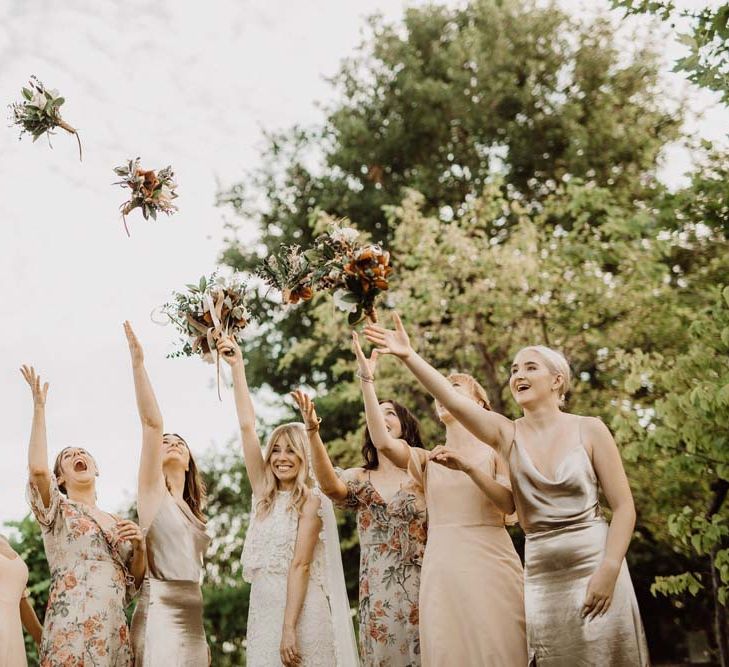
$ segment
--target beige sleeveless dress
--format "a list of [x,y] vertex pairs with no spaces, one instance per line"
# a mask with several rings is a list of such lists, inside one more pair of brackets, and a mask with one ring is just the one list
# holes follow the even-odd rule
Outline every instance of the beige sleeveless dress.
[[[424,491],[428,516],[428,537],[423,560],[420,589],[420,642],[423,667],[526,667],[527,661],[523,590],[523,572],[521,562],[505,527],[505,516],[464,472],[452,470],[428,460],[428,451],[412,448],[409,469],[411,475]],[[474,462],[502,484],[509,486],[509,480],[496,475],[496,454],[484,444],[482,453]]]
[[26,654],[19,608],[20,600],[24,596],[28,575],[28,570],[22,559],[18,556],[10,558],[0,553],[0,667],[27,667]]
[[177,501],[167,492],[158,512],[146,533],[147,571],[139,601],[133,616],[131,631],[136,667],[207,667],[209,660],[207,643],[203,623],[203,604],[200,586],[204,555],[210,542],[203,523],[196,518],[186,503]]
[[580,424],[579,435],[555,471],[555,479],[551,480],[538,471],[518,441],[518,421],[509,455],[510,471],[519,520],[526,534],[525,559],[525,603],[530,663],[542,667],[644,667],[649,665],[649,655],[635,594],[626,564],[622,564],[608,613],[592,620],[582,619],[581,612],[589,579],[602,560],[608,531],[608,524],[603,517],[599,504],[598,480],[589,456],[583,445]]

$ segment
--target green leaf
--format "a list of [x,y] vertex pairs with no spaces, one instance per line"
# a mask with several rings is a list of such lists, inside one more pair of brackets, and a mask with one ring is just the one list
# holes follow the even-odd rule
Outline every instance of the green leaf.
[[25,99],[29,101],[32,99],[32,92],[28,89],[24,87],[22,89],[22,94]]
[[53,100],[53,106],[58,107],[59,107],[65,102],[65,98],[62,97],[58,97]]

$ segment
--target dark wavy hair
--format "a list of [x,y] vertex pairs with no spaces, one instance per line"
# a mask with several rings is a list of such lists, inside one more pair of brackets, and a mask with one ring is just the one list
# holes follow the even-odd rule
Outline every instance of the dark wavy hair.
[[189,466],[185,473],[185,484],[183,494],[183,499],[188,505],[195,516],[202,522],[206,522],[206,518],[203,512],[207,499],[207,491],[205,483],[197,467],[191,452],[189,446],[183,437],[176,433],[164,433],[163,435],[171,435],[177,437],[184,443],[188,451],[189,457]]
[[[424,448],[420,433],[420,427],[419,422],[415,416],[405,407],[396,401],[389,399],[384,399],[379,401],[379,405],[386,403],[392,404],[401,426],[401,439],[406,441],[410,447]],[[379,464],[379,459],[378,452],[372,441],[369,429],[365,429],[364,440],[361,450],[365,462],[363,466],[365,470],[371,470],[377,468]]]

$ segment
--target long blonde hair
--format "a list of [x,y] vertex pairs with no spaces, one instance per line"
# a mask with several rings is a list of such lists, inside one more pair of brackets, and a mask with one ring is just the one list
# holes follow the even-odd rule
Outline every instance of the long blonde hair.
[[278,483],[270,464],[271,455],[276,444],[290,445],[300,462],[300,466],[290,498],[289,509],[293,509],[300,515],[306,501],[308,488],[314,484],[309,475],[308,448],[308,440],[304,424],[299,422],[293,422],[280,425],[273,430],[268,439],[263,453],[264,463],[264,491],[261,498],[257,500],[256,509],[257,518],[264,518],[271,510],[274,504],[278,487]]

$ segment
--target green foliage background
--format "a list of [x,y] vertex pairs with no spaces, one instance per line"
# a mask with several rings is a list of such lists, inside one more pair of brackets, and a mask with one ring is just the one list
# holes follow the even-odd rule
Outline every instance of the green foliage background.
[[[362,43],[331,80],[333,94],[321,127],[297,127],[269,136],[259,165],[221,193],[217,202],[260,230],[257,244],[240,245],[232,233],[221,260],[246,272],[282,243],[308,244],[332,218],[348,217],[357,228],[392,252],[397,276],[379,315],[396,305],[418,349],[441,370],[464,369],[483,381],[496,409],[513,417],[517,413],[507,388],[507,367],[514,353],[524,344],[545,343],[564,350],[577,378],[567,409],[604,418],[616,434],[634,494],[639,518],[628,558],[655,662],[685,659],[690,632],[704,632],[719,663],[728,664],[725,604],[729,584],[728,513],[725,501],[729,485],[729,153],[707,143],[693,147],[699,158],[685,186],[670,192],[656,177],[663,149],[682,135],[683,103],[672,98],[661,78],[660,44],[640,43],[629,48],[616,37],[616,25],[623,13],[654,13],[658,22],[677,16],[672,3],[616,0],[614,13],[584,24],[552,5],[524,0],[475,0],[455,10],[434,4],[408,9],[401,24],[372,19]],[[363,421],[345,320],[324,296],[282,312],[274,296],[261,289],[254,304],[259,326],[244,350],[251,384],[284,394],[302,383],[316,390],[323,436],[340,466],[358,464]],[[205,580],[206,621],[216,665],[242,665],[248,590],[241,577],[240,558],[250,507],[250,492],[236,444],[202,463],[211,492],[210,518],[214,538]],[[689,79],[727,98],[727,4],[683,16],[690,28],[682,38],[689,54],[676,65]],[[399,366],[385,359],[378,372],[379,395],[395,397],[420,415],[428,443],[438,444],[443,433],[432,417],[431,401]],[[31,589],[40,611],[48,589],[48,574],[36,525],[28,518],[18,524],[18,548],[31,569]],[[352,516],[341,516],[340,530],[348,589],[356,606],[358,547]]]

